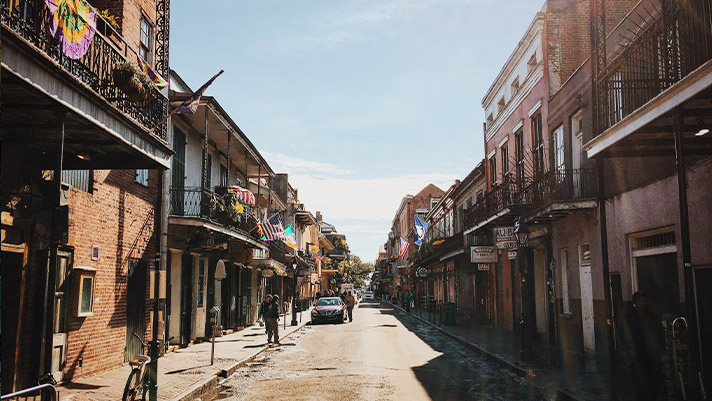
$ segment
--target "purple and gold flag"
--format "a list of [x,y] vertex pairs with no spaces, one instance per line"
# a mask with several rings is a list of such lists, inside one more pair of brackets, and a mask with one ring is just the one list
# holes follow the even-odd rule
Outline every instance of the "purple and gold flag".
[[59,47],[65,55],[73,59],[78,59],[85,55],[89,48],[96,32],[96,14],[85,0],[45,0],[45,3],[49,9],[50,13],[48,24],[48,29],[57,42]]
[[205,91],[212,83],[216,78],[224,72],[224,70],[222,70],[214,76],[196,91],[194,92],[192,96],[185,101],[176,109],[175,114],[194,114],[199,106],[200,99]]
[[145,62],[141,56],[137,54],[137,64],[140,70],[142,70],[149,78],[157,89],[162,89],[168,85],[167,81],[166,81],[157,73],[151,68],[149,64]]

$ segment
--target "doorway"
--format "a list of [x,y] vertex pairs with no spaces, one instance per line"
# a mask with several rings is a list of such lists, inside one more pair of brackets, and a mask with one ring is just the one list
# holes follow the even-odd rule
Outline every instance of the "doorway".
[[584,352],[591,356],[595,354],[595,333],[594,329],[593,290],[591,271],[590,252],[590,248],[589,244],[581,244],[578,248],[578,252],[581,299],[581,306]]
[[145,352],[141,343],[132,333],[136,333],[142,340],[145,333],[145,306],[147,271],[147,263],[141,260],[131,259],[128,262],[129,270],[127,284],[126,339],[124,363],[130,361],[134,356],[142,354]]
[[181,279],[180,302],[180,344],[185,347],[190,343],[191,337],[192,301],[192,291],[193,285],[192,274],[193,270],[192,265],[193,256],[187,253],[182,255]]
[[72,268],[73,254],[73,248],[69,247],[60,247],[57,252],[56,276],[55,281],[55,289],[53,307],[53,328],[52,351],[51,373],[55,379],[59,382],[63,379],[63,372],[67,362],[68,330],[68,307],[67,302],[71,297],[69,274]]
[[648,300],[650,309],[661,316],[662,318],[678,316],[681,312],[677,262],[677,253],[665,253],[663,254],[635,257],[634,262],[637,286],[636,291],[642,291],[648,294]]

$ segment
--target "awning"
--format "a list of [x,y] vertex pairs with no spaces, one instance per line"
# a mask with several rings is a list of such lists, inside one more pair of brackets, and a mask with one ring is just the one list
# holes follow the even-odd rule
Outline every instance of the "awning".
[[236,185],[232,185],[228,187],[228,188],[236,193],[238,199],[242,202],[250,206],[255,206],[255,198],[254,194],[250,191],[246,189]]

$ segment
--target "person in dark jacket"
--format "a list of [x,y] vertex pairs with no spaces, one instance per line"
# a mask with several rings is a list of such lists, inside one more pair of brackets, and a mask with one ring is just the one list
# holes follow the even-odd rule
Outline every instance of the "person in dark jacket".
[[628,348],[627,356],[630,362],[633,386],[636,394],[636,400],[652,401],[666,398],[666,392],[664,387],[663,358],[665,347],[665,337],[661,319],[652,311],[648,307],[648,295],[641,291],[637,291],[632,297],[634,308],[624,315],[624,338]]
[[[260,317],[265,324],[266,327],[266,320],[265,313],[268,305],[271,303],[272,295],[268,294],[266,294],[262,303],[261,304],[259,313],[260,313],[259,319]],[[265,327],[265,332],[267,332],[267,330]]]
[[278,331],[279,321],[279,295],[274,295],[270,303],[268,304],[264,314],[266,322],[268,341],[268,343],[272,343],[274,338],[274,343],[279,345],[279,335]]

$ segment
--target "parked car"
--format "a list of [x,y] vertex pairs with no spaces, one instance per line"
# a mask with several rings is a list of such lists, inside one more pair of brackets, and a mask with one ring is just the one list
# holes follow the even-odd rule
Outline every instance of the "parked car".
[[343,323],[347,317],[346,306],[340,297],[321,297],[316,303],[311,313],[311,322],[315,323],[323,321],[330,321],[339,323]]
[[369,300],[373,300],[375,299],[374,294],[372,291],[365,291],[363,294],[363,299],[364,301]]

